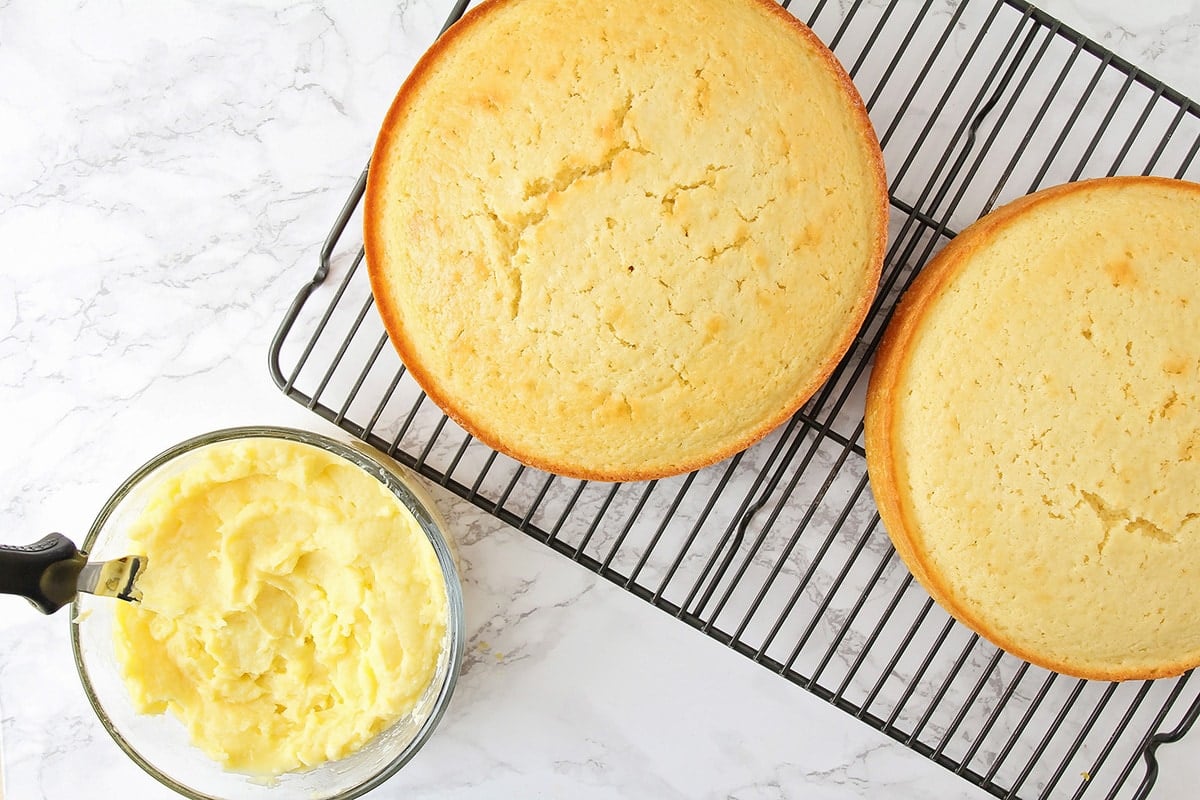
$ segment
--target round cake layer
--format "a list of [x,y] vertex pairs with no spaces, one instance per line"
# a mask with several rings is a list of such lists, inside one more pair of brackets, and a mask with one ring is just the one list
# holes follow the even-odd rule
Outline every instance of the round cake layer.
[[1173,675],[1200,664],[1200,282],[1200,185],[1157,178],[1112,178],[1069,184],[1036,193],[989,214],[960,234],[924,269],[903,300],[879,350],[867,400],[866,439],[868,466],[882,521],[915,577],[957,618],[1004,649],[1041,666],[1080,677],[1115,680]]
[[700,0],[683,12],[671,0],[493,0],[470,12],[433,46],[403,85],[384,123],[370,167],[365,209],[366,255],[374,294],[389,334],[413,377],[436,403],[477,439],[530,465],[571,476],[615,481],[661,477],[706,465],[744,448],[793,414],[827,378],[860,327],[877,285],[886,234],[886,189],[881,153],[861,101],[841,67],[810,31],[770,0]]

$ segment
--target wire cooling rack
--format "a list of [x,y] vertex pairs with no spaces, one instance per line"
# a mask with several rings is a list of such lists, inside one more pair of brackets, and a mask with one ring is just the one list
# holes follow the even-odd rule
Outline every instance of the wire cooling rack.
[[[826,385],[792,420],[754,447],[724,462],[682,477],[641,483],[611,484],[564,479],[522,466],[472,440],[424,397],[394,354],[370,298],[357,222],[365,172],[327,238],[316,275],[300,289],[270,348],[272,377],[289,397],[552,548],[999,797],[1141,798],[1148,794],[1157,774],[1156,748],[1181,737],[1200,715],[1200,680],[1178,679],[1117,684],[1081,681],[1049,673],[999,651],[948,617],[913,580],[894,553],[869,493],[862,438],[864,393],[870,361],[897,298],[924,263],[960,229],[996,205],[1043,186],[1100,175],[1143,173],[1197,179],[1200,117],[1196,104],[1021,0],[783,3],[831,46],[858,84],[879,134],[890,176],[890,243],[879,294],[857,341]],[[450,11],[448,26],[470,5],[461,0]]]

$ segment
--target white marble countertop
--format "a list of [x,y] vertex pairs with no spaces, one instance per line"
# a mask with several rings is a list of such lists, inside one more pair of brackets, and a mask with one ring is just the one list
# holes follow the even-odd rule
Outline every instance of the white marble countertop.
[[[309,278],[324,234],[366,161],[376,128],[396,88],[446,15],[448,0],[384,2],[87,2],[0,0],[0,434],[0,541],[25,544],[54,529],[80,539],[107,495],[139,464],[171,443],[203,431],[236,424],[271,423],[329,432],[329,426],[276,391],[266,369],[267,343],[300,283]],[[442,491],[436,499],[460,535],[473,649],[449,714],[422,754],[371,797],[542,798],[984,797],[984,792]],[[95,719],[73,670],[65,614],[45,619],[19,599],[0,597],[0,699],[5,777],[10,798],[166,797],[170,794],[126,760]],[[1200,0],[1047,0],[1042,7],[1193,98],[1200,97]],[[1200,756],[1200,730],[1161,752],[1163,773],[1154,798],[1192,797]]]

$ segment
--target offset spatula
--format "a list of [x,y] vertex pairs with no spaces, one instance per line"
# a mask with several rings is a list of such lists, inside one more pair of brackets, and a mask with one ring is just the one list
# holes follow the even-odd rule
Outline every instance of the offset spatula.
[[22,546],[0,545],[0,593],[22,595],[46,615],[52,613],[73,600],[79,591],[133,602],[142,599],[136,583],[146,566],[146,559],[141,556],[127,556],[109,561],[89,562],[86,553],[79,551],[73,542],[61,534],[52,533],[31,544]]

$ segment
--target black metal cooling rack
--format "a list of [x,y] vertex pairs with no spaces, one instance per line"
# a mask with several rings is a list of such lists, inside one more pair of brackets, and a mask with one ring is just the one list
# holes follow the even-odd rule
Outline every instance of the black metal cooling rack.
[[[825,387],[789,423],[746,452],[690,475],[645,483],[607,484],[564,479],[521,466],[475,442],[429,403],[400,365],[374,309],[362,264],[361,236],[345,232],[358,215],[364,172],[324,244],[318,272],[298,293],[270,348],[270,372],[286,395],[578,563],[1000,797],[1145,798],[1157,777],[1156,749],[1185,735],[1200,715],[1200,687],[1190,677],[1123,684],[1080,681],[1049,673],[1002,653],[950,619],[918,586],[895,556],[869,494],[862,441],[863,400],[870,359],[899,295],[924,263],[963,226],[997,205],[1042,186],[1093,176],[1140,173],[1199,178],[1200,110],[1195,103],[1021,0],[820,2],[789,5],[836,52],[864,96],[882,143],[890,174],[890,242],[879,295],[856,342]],[[449,11],[448,26],[470,5],[461,0]]]

